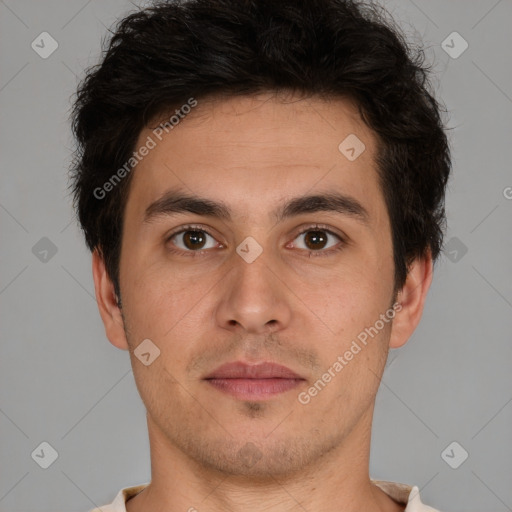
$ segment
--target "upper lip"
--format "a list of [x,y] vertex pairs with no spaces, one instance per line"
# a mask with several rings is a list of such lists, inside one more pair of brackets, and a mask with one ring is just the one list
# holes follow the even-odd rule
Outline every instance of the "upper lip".
[[265,362],[257,364],[250,364],[239,361],[222,364],[204,379],[259,379],[272,378],[295,379],[303,379],[300,376],[288,368],[273,362]]

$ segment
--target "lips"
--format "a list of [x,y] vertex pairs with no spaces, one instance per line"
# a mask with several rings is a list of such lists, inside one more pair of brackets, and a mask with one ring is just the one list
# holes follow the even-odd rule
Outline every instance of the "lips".
[[222,365],[212,372],[206,379],[268,379],[272,378],[293,379],[301,379],[301,377],[287,367],[275,363],[267,362],[251,365],[241,362],[234,362]]
[[266,362],[254,365],[241,362],[232,362],[220,366],[205,378],[206,382],[218,390],[231,395],[238,399],[251,400],[263,400],[292,389],[298,386],[304,379],[302,377],[286,367],[272,362]]

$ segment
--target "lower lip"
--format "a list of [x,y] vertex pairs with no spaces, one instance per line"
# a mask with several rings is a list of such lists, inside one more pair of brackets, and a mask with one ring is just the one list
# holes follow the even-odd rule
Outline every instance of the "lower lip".
[[230,379],[221,378],[217,379],[207,379],[207,382],[219,390],[240,399],[251,400],[265,399],[290,390],[298,386],[304,379],[265,378],[267,379],[248,379],[236,378]]

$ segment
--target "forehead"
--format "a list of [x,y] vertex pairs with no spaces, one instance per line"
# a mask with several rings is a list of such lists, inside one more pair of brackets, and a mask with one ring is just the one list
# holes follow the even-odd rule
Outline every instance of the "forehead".
[[[197,105],[188,115],[183,115],[168,133],[155,133],[155,122],[141,132],[136,147],[141,147],[150,137],[154,142],[153,147],[134,169],[128,203],[142,215],[144,207],[157,199],[169,189],[179,187],[202,196],[216,198],[232,205],[233,211],[243,217],[259,209],[268,209],[266,202],[278,202],[286,196],[295,196],[320,189],[324,191],[332,189],[361,198],[380,194],[374,157],[376,149],[375,134],[361,121],[356,104],[346,99],[298,98],[267,93],[258,95],[216,99],[199,100]],[[375,196],[368,206],[370,211],[375,205]]]

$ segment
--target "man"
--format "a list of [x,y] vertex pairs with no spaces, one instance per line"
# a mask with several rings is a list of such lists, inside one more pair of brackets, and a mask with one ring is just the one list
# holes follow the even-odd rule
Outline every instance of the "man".
[[421,52],[413,53],[381,10],[342,0],[194,0],[182,2],[163,2],[122,19],[99,67],[91,69],[79,89],[72,119],[78,146],[73,172],[76,207],[92,257],[96,296],[107,337],[114,346],[129,351],[136,383],[146,409],[151,452],[152,482],[123,489],[103,511],[280,511],[434,511],[422,504],[417,487],[369,479],[371,425],[375,399],[389,349],[404,345],[418,324],[442,242],[445,188],[450,170],[450,155],[437,101],[430,95]]

